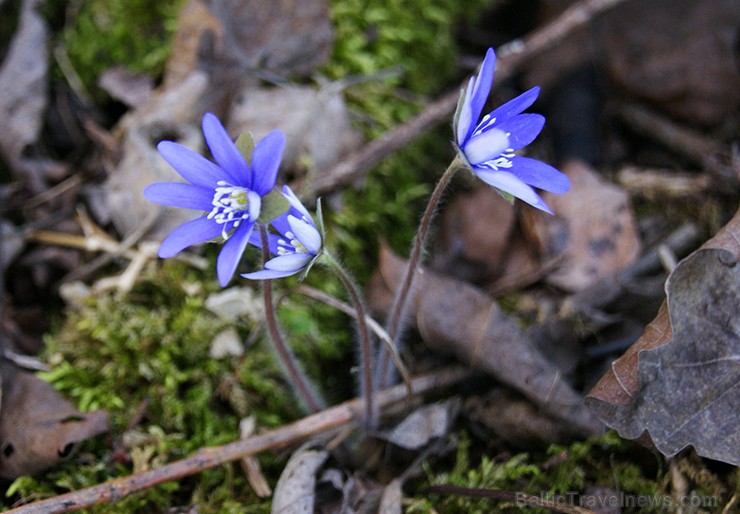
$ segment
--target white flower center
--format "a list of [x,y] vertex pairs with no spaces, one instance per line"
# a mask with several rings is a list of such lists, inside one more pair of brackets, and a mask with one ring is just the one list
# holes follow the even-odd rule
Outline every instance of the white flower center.
[[213,208],[206,217],[212,219],[217,223],[223,225],[222,236],[226,241],[229,238],[233,230],[238,227],[242,220],[249,219],[250,215],[249,204],[249,195],[250,191],[246,188],[239,186],[234,186],[224,181],[218,181],[212,201]]
[[512,164],[511,158],[515,156],[515,154],[512,149],[508,149],[507,151],[501,154],[496,158],[477,165],[481,167],[490,169],[494,171],[498,171],[502,169],[509,169],[513,167],[513,162]]
[[296,238],[292,231],[288,231],[284,234],[288,241],[282,238],[278,239],[278,245],[277,252],[278,256],[301,253],[305,254],[309,253],[305,246]]

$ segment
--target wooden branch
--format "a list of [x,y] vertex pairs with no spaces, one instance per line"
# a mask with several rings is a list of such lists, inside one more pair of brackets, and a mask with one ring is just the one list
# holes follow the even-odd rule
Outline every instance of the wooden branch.
[[677,153],[689,159],[696,164],[701,166],[713,176],[720,181],[719,187],[737,189],[738,185],[737,171],[732,169],[730,149],[695,130],[679,124],[667,117],[657,113],[637,104],[629,103],[620,106],[617,112],[618,116],[625,122],[629,128],[645,136],[658,141]]
[[[421,135],[444,121],[449,121],[458,101],[459,90],[453,90],[430,104],[419,114],[410,120],[391,129],[312,181],[306,182],[300,190],[302,197],[308,201],[318,196],[332,191],[338,187],[349,184],[360,178],[383,159],[404,147]],[[515,40],[499,48],[496,76],[498,85],[510,77],[520,68],[525,61],[549,48],[579,27],[585,25],[596,15],[624,1],[625,0],[581,0],[568,8],[554,20],[523,39]]]
[[[18,507],[6,512],[16,514],[39,514],[68,512],[87,508],[98,504],[118,501],[133,493],[170,481],[186,477],[220,465],[271,450],[279,449],[302,441],[310,437],[361,423],[361,399],[355,399],[306,417],[295,422],[258,435],[221,446],[201,449],[191,456],[151,470],[110,481],[94,486]],[[451,367],[412,380],[413,393],[419,395],[447,388],[471,376],[471,371],[460,367]],[[403,384],[380,392],[377,397],[378,409],[385,409],[407,398],[407,389]]]

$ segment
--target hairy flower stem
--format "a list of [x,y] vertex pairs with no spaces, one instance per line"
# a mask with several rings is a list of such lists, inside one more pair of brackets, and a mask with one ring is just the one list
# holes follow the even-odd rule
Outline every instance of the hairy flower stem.
[[[414,240],[407,267],[400,285],[396,292],[393,305],[386,321],[386,331],[397,349],[403,331],[404,317],[416,272],[421,260],[426,239],[431,223],[443,194],[455,173],[464,166],[458,154],[447,168],[437,184],[432,194],[422,217]],[[378,388],[386,387],[390,380],[391,360],[389,353],[383,346],[380,350],[376,372],[376,381]]]
[[[314,413],[321,411],[323,407],[323,403],[316,396],[315,390],[308,382],[307,378],[301,369],[292,352],[285,342],[280,329],[273,302],[272,293],[272,280],[263,280],[263,295],[266,320],[269,333],[279,357],[282,362],[290,381],[306,406]],[[262,246],[262,255],[264,263],[270,259],[266,224],[258,223]]]
[[360,346],[361,370],[361,396],[363,401],[365,422],[368,427],[373,428],[378,420],[373,399],[374,390],[373,385],[372,355],[370,335],[366,319],[366,310],[360,293],[353,279],[349,274],[330,253],[324,251],[325,262],[336,274],[346,289],[355,308]]

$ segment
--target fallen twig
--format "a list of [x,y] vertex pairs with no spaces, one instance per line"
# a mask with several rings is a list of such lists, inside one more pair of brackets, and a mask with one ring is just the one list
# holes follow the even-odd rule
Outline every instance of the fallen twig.
[[[411,382],[411,376],[396,350],[390,337],[383,327],[369,315],[366,315],[366,322],[368,326],[376,335],[389,353],[407,389],[409,399],[412,395]],[[297,288],[300,293],[324,303],[343,312],[348,315],[356,319],[357,313],[354,308],[347,304],[324,292],[306,285],[302,285]]]
[[[302,197],[308,200],[331,191],[340,186],[349,184],[360,178],[384,158],[406,146],[422,134],[444,121],[449,119],[458,101],[459,90],[453,90],[428,105],[420,114],[408,121],[394,128],[367,144],[363,148],[312,181],[306,182],[300,190]],[[513,75],[525,61],[547,49],[577,28],[587,23],[596,15],[625,0],[581,0],[567,9],[551,22],[524,38],[515,40],[501,47],[498,52],[497,71],[497,85]]]
[[[309,437],[360,423],[362,419],[361,410],[362,404],[360,399],[355,399],[319,412],[287,425],[252,437],[216,447],[203,448],[190,457],[144,472],[117,479],[94,486],[18,507],[7,512],[15,514],[30,514],[70,512],[100,504],[118,501],[133,493],[170,481],[196,474],[208,469],[266,451],[278,449],[300,442]],[[471,376],[471,371],[460,367],[453,367],[416,378],[412,382],[413,393],[419,395],[446,388]],[[380,392],[377,397],[378,409],[385,409],[406,398],[406,386],[400,385]]]
[[653,138],[662,143],[672,150],[702,166],[717,178],[737,188],[737,180],[729,164],[731,158],[729,149],[698,132],[689,128],[678,124],[666,117],[658,114],[636,104],[624,104],[618,109],[618,114],[631,128],[644,135]]

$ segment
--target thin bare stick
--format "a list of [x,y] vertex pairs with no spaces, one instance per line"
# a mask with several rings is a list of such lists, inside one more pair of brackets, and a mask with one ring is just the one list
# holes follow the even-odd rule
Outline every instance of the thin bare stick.
[[[15,508],[7,512],[15,514],[40,514],[68,512],[88,508],[94,505],[118,501],[133,493],[167,482],[196,474],[208,469],[266,451],[280,449],[300,442],[310,437],[330,432],[337,429],[355,425],[362,420],[362,399],[356,398],[276,429],[248,438],[217,447],[203,448],[190,457],[151,470]],[[449,387],[471,376],[471,372],[461,367],[453,367],[415,378],[412,383],[414,394],[421,395]],[[379,410],[386,409],[406,398],[406,388],[400,385],[380,392],[376,398]]]
[[[307,200],[329,192],[343,185],[349,184],[360,178],[383,159],[406,146],[422,134],[430,130],[445,120],[449,122],[458,100],[459,88],[446,94],[430,104],[415,117],[380,136],[349,157],[301,188],[301,196]],[[624,1],[625,0],[581,0],[568,8],[552,21],[523,39],[517,39],[499,48],[498,52],[496,83],[500,84],[519,70],[524,62],[552,46],[576,29],[586,24],[598,14]]]
[[730,160],[730,150],[712,139],[686,126],[681,125],[666,117],[637,104],[624,104],[619,107],[618,114],[628,125],[632,129],[646,136],[659,141],[678,153],[690,159],[730,185],[737,187],[737,179],[732,172],[728,164]]
[[[412,397],[411,380],[411,376],[397,351],[390,337],[383,327],[369,315],[366,315],[366,322],[368,326],[376,335],[383,344],[393,360],[393,362],[401,375],[403,382],[406,385],[408,397]],[[357,317],[357,313],[354,308],[338,299],[322,291],[304,284],[297,287],[298,292],[316,300],[320,301],[355,318]]]

